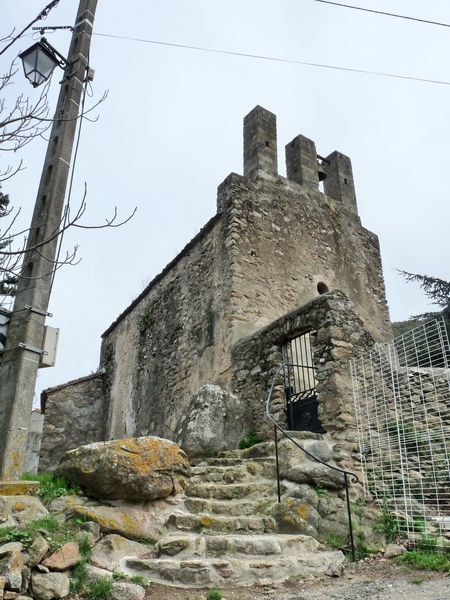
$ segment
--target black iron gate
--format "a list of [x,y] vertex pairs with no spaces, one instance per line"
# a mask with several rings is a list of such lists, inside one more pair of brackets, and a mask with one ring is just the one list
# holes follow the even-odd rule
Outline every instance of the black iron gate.
[[283,345],[283,360],[287,365],[284,370],[285,384],[286,408],[288,429],[299,431],[308,431],[319,433],[325,432],[318,417],[318,404],[316,390],[315,368],[313,364],[311,343],[309,332],[288,341]]

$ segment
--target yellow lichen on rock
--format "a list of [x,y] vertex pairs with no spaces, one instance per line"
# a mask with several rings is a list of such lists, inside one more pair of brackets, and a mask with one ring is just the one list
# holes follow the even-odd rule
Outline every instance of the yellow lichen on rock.
[[104,442],[98,442],[67,452],[61,460],[57,473],[77,483],[87,494],[97,498],[108,498],[132,500],[152,500],[177,494],[183,489],[190,472],[189,460],[186,455],[174,442],[156,437],[145,436],[138,438],[128,438]]

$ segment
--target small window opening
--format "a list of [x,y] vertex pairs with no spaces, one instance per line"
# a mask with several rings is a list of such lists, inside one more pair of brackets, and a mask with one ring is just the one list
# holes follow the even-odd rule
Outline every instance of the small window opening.
[[268,141],[265,142],[266,147],[270,147],[270,142]]
[[40,210],[39,215],[41,218],[44,214],[46,206],[46,199],[47,199],[46,195],[44,195],[41,197]]
[[53,138],[52,151],[52,155],[54,155],[55,154],[58,142],[58,136],[55,136],[54,140]]
[[328,286],[323,282],[319,282],[317,285],[317,290],[320,295],[327,293],[329,290]]
[[52,174],[52,165],[50,165],[47,170],[45,182],[45,185],[48,185],[49,182]]
[[346,184],[350,183],[349,182],[347,178],[344,178],[344,183]]

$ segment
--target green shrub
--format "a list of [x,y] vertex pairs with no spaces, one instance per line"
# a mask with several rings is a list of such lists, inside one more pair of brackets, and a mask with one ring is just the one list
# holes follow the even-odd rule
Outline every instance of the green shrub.
[[244,449],[249,448],[263,441],[262,439],[255,430],[250,430],[247,435],[247,436],[242,439],[239,444],[239,449]]
[[51,473],[41,473],[39,474],[26,474],[22,475],[22,480],[35,481],[39,481],[40,485],[40,490],[39,494],[41,499],[45,504],[58,497],[68,495],[73,495],[79,492],[80,489],[77,485],[67,482],[64,478],[58,477]]
[[423,570],[430,570],[444,572],[450,572],[450,561],[446,554],[418,549],[416,550],[409,551],[394,559],[398,562],[407,564]]
[[221,600],[224,598],[223,597],[222,593],[218,590],[214,589],[209,591],[207,596],[207,600]]

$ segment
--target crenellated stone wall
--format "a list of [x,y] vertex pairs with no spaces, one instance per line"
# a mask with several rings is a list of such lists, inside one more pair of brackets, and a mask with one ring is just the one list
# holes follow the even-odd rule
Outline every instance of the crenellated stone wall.
[[[391,333],[377,236],[362,227],[358,214],[350,159],[336,150],[324,158],[317,156],[314,141],[299,135],[286,147],[287,179],[277,173],[277,132],[275,115],[258,106],[244,119],[244,176],[231,173],[218,188],[217,213],[186,247],[146,288],[103,334],[100,366],[104,371],[104,438],[151,434],[173,438],[193,396],[207,383],[221,386],[227,392],[234,393],[238,366],[232,348],[236,343],[329,290],[340,289],[353,303],[355,311],[376,340],[390,339]],[[253,369],[263,369],[269,349],[262,346],[253,356]],[[327,176],[324,182],[325,195],[319,189],[319,171]],[[48,415],[61,404],[56,403],[46,411]],[[319,333],[322,326],[318,323],[314,327]],[[45,435],[52,437],[47,427]]]

